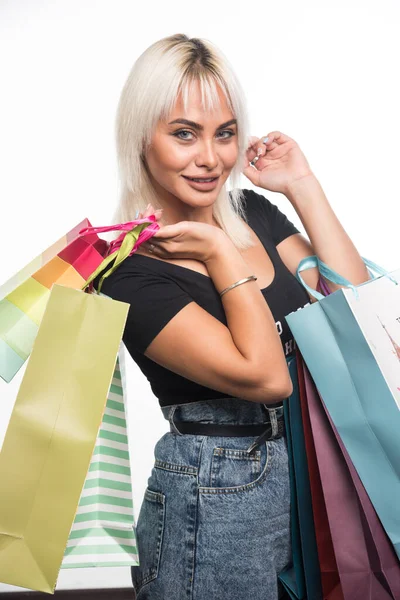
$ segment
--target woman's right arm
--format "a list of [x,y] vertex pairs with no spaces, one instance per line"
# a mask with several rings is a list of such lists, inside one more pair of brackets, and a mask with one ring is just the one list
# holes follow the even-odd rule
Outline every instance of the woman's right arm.
[[[162,366],[204,386],[223,392],[227,395],[261,403],[273,403],[286,398],[292,393],[292,384],[282,346],[271,311],[256,282],[251,280],[228,291],[221,297],[227,320],[228,328],[193,301],[182,308],[157,335],[145,350],[145,355]],[[243,258],[230,239],[223,235],[205,264],[216,288],[219,293],[233,283],[252,274]]]
[[[231,336],[236,348],[254,371],[261,390],[265,390],[269,397],[278,397],[287,398],[292,392],[292,384],[281,342],[272,313],[256,281],[251,281],[240,285],[228,291],[221,297]],[[207,269],[213,281],[215,287],[219,293],[231,284],[252,274],[243,258],[229,239],[225,238],[224,242],[219,244],[214,254],[206,263]]]

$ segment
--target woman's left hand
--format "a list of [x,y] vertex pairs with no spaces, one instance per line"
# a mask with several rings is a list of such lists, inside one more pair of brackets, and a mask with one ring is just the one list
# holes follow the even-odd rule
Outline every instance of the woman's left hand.
[[[278,131],[274,131],[260,139],[252,135],[249,140],[249,146],[247,150],[242,171],[254,185],[265,189],[271,191],[287,194],[290,187],[294,182],[306,176],[313,174],[307,161],[303,153],[296,142],[288,136]],[[255,167],[249,164],[258,154],[257,151],[261,148],[260,158],[255,163]],[[269,138],[267,143],[262,143],[265,137]]]

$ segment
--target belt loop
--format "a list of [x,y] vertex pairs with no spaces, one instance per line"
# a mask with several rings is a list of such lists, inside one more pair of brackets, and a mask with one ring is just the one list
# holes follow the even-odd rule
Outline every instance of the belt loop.
[[273,439],[277,435],[279,430],[278,428],[277,409],[275,408],[268,408],[266,405],[266,408],[268,412],[272,430],[271,432],[271,436]]
[[178,406],[179,405],[173,405],[170,410],[169,412],[168,419],[171,427],[174,432],[179,435],[183,435],[177,428],[174,421],[174,414]]

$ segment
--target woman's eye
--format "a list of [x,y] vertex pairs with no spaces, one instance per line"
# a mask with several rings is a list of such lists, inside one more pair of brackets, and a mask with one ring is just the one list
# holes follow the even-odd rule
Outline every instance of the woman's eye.
[[222,139],[228,139],[234,136],[236,134],[233,131],[229,130],[225,130],[220,132],[221,133],[228,133],[229,135],[230,136],[226,137]]
[[[188,130],[181,130],[179,131],[174,133],[173,135],[183,140],[187,140],[191,139],[187,137],[180,137],[182,133],[183,134],[192,134],[192,132]],[[235,135],[235,133],[233,131],[229,130],[225,130],[218,133],[222,133],[229,134],[229,136],[226,136],[221,139],[229,139]]]
[[174,135],[180,139],[189,139],[186,137],[182,137],[184,138],[178,137],[182,134],[188,133],[191,134],[191,132],[187,130],[181,130],[177,132]]

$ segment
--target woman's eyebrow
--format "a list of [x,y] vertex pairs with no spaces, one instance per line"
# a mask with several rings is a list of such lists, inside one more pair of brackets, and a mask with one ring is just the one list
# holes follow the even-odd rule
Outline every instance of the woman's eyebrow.
[[[201,131],[205,130],[203,126],[193,121],[188,120],[183,118],[179,118],[170,122],[169,124],[173,124],[178,123],[186,125],[191,127],[200,131]],[[233,119],[231,120],[226,122],[218,126],[217,130],[227,127],[234,124],[237,124],[237,119]]]

